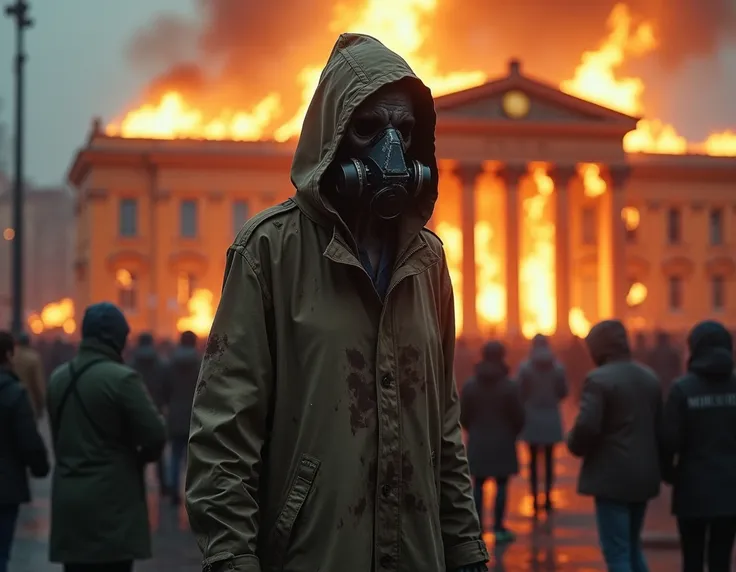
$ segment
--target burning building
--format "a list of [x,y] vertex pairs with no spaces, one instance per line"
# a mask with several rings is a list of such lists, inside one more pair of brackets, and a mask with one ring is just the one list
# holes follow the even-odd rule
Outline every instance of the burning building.
[[[409,42],[405,29],[394,49],[406,57],[436,95],[440,195],[430,227],[443,239],[455,289],[458,333],[470,337],[497,334],[533,336],[536,332],[584,335],[592,322],[617,315],[635,329],[685,330],[696,320],[710,315],[736,328],[736,261],[733,254],[736,241],[736,134],[724,130],[699,144],[688,143],[673,127],[643,116],[640,80],[615,76],[626,53],[651,49],[656,40],[648,24],[634,25],[626,6],[618,5],[610,15],[610,32],[596,51],[586,52],[572,77],[557,86],[528,74],[517,59],[509,62],[505,76],[490,80],[478,70],[439,75],[433,59],[422,55],[420,41]],[[109,298],[123,306],[135,331],[150,330],[169,337],[186,328],[206,335],[221,284],[225,250],[246,218],[292,194],[288,171],[298,131],[320,67],[306,67],[301,75],[302,103],[286,118],[280,94],[269,94],[248,111],[222,107],[202,111],[177,89],[165,90],[118,122],[105,126],[96,120],[86,145],[75,156],[68,179],[78,192],[77,306]],[[372,20],[365,15],[365,29],[370,33]]]

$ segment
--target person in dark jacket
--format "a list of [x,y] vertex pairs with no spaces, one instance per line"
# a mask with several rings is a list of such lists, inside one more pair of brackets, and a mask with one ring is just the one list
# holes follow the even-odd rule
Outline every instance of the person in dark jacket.
[[533,339],[528,359],[523,362],[519,369],[518,380],[525,409],[525,424],[521,438],[528,444],[530,456],[530,485],[534,514],[538,513],[538,462],[543,453],[545,464],[545,511],[550,512],[553,507],[551,498],[554,479],[554,468],[553,457],[555,445],[563,441],[563,433],[560,403],[568,394],[568,387],[565,370],[557,359],[549,346],[548,339],[542,335],[536,335]]
[[595,497],[595,506],[599,537],[604,558],[610,572],[626,571],[643,572],[647,570],[640,539],[648,501],[659,494],[661,476],[660,469],[660,428],[662,409],[661,385],[654,372],[632,360],[625,327],[619,320],[605,320],[591,328],[586,340],[591,356],[597,367],[590,372],[584,384],[579,413],[568,438],[568,448],[573,455],[584,458],[578,482],[578,493]]
[[197,349],[197,337],[192,331],[186,331],[181,334],[179,346],[172,352],[166,371],[163,384],[164,403],[166,408],[168,434],[171,445],[170,473],[169,478],[172,504],[176,506],[180,504],[181,494],[181,475],[184,464],[188,441],[193,400],[202,359]]
[[33,408],[26,388],[12,368],[12,360],[14,353],[14,340],[12,334],[2,331],[0,335],[0,572],[6,572],[15,531],[20,505],[30,501],[30,492],[28,480],[28,470],[36,478],[44,477],[50,472],[46,448],[37,428]]
[[77,356],[54,372],[49,383],[47,404],[56,457],[52,488],[51,507],[50,561],[64,563],[65,572],[130,572],[134,560],[151,558],[151,543],[144,473],[145,464],[159,459],[165,443],[165,425],[139,375],[131,368],[122,363],[122,354],[129,332],[129,327],[122,312],[111,303],[99,303],[87,308],[82,321],[82,340]]
[[[164,394],[163,385],[164,381],[165,365],[154,344],[154,336],[149,333],[141,333],[138,338],[137,346],[132,351],[129,364],[141,377],[153,401],[160,413],[164,411]],[[168,482],[163,455],[156,463],[158,484],[161,496],[169,496]]]
[[482,361],[477,364],[474,377],[470,378],[463,387],[461,398],[461,423],[468,432],[468,457],[470,472],[474,479],[474,493],[477,512],[482,526],[484,521],[483,514],[483,487],[488,479],[494,479],[496,484],[496,495],[494,513],[494,532],[497,544],[514,541],[515,537],[504,525],[508,479],[518,473],[516,440],[524,424],[524,411],[517,385],[508,377],[509,369],[505,361],[505,348],[500,342],[490,342],[483,347]]
[[656,342],[648,354],[645,364],[653,369],[655,373],[658,377],[662,386],[663,395],[668,395],[670,389],[675,380],[683,373],[683,358],[681,354],[672,342],[669,335],[665,332],[659,331],[656,335]]
[[736,376],[734,372],[733,343],[730,333],[717,321],[704,321],[693,327],[688,339],[690,354],[686,374],[675,382],[666,401],[663,425],[666,477],[673,484],[672,510],[677,519],[681,542],[684,572],[702,572],[707,555],[709,572],[727,572],[731,570],[731,556],[736,535]]

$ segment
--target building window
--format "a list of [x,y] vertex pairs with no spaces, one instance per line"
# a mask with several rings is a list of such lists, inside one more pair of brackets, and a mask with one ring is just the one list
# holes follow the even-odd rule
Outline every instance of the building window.
[[681,212],[679,208],[671,207],[667,212],[667,240],[669,244],[679,244],[682,238],[681,219]]
[[726,302],[725,297],[725,278],[722,276],[713,276],[711,280],[712,309],[717,312],[724,310]]
[[135,312],[137,309],[138,280],[136,274],[125,269],[121,269],[116,272],[116,282],[118,293],[118,303],[121,309],[125,312]]
[[248,201],[238,200],[233,203],[232,212],[233,234],[237,235],[241,228],[248,218]]
[[185,200],[181,202],[180,209],[180,235],[185,238],[195,238],[197,235],[197,202],[194,200]]
[[709,227],[710,245],[719,245],[723,244],[723,211],[719,208],[710,210],[709,221]]
[[177,275],[177,302],[181,305],[185,305],[189,302],[196,287],[196,278],[192,273],[182,272]]
[[582,243],[585,245],[596,245],[596,211],[594,207],[584,207],[581,214],[582,220],[581,224],[582,230]]
[[669,277],[668,288],[668,295],[669,307],[671,311],[678,311],[682,309],[683,293],[683,282],[681,277],[677,276]]
[[138,205],[136,199],[123,199],[120,201],[119,224],[119,234],[123,237],[133,237],[137,235],[137,223]]

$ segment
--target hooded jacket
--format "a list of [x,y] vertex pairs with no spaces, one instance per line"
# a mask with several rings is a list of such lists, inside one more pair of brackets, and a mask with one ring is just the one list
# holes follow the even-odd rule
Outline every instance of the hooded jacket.
[[733,343],[730,333],[718,322],[704,321],[694,327],[688,338],[690,354],[686,374],[674,383],[666,402],[664,418],[664,439],[667,476],[673,485],[672,510],[678,516],[688,518],[736,517],[736,416],[736,377],[734,373]]
[[[139,375],[132,369],[122,364],[122,353],[129,328],[121,311],[110,303],[101,303],[88,307],[82,322],[82,341],[78,353],[71,362],[56,369],[50,378],[47,403],[56,460],[53,475],[51,503],[50,561],[66,563],[104,563],[148,558],[151,554],[150,533],[143,470],[145,462],[159,458],[165,443],[165,427]],[[71,371],[79,372],[75,387],[71,385]]]
[[164,405],[164,395],[163,391],[164,377],[165,372],[164,363],[155,346],[153,337],[149,334],[141,334],[137,346],[131,353],[129,365],[141,376],[152,399],[159,409]]
[[660,484],[660,429],[662,405],[661,388],[658,380],[652,371],[632,360],[625,328],[618,320],[606,320],[595,325],[585,339],[592,358],[598,367],[590,372],[584,383],[579,412],[573,428],[568,436],[568,448],[574,455],[584,458],[577,489],[581,494],[624,503],[644,502],[658,495]]
[[[460,406],[453,375],[454,337],[453,293],[441,241],[424,227],[432,212],[437,194],[434,142],[435,115],[431,95],[403,60],[372,37],[344,33],[334,46],[306,116],[291,172],[296,196],[248,220],[228,252],[222,295],[209,338],[193,406],[186,491],[186,506],[208,569],[247,572],[274,571],[414,570],[441,572],[488,560],[474,506],[459,420]],[[321,177],[333,161],[354,110],[382,86],[402,80],[414,98],[416,122],[411,155],[432,168],[435,183],[402,215],[392,276],[383,302],[356,254],[355,239],[321,192]]]

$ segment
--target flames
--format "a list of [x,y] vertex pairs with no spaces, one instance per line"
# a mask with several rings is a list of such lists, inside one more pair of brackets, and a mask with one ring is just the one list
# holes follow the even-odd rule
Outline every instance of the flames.
[[75,317],[75,309],[73,300],[70,298],[64,298],[57,302],[50,303],[45,306],[40,313],[34,313],[29,316],[28,321],[29,330],[34,334],[39,335],[46,331],[60,329],[65,333],[69,335],[74,334],[77,328]]
[[[189,101],[179,92],[172,90],[132,111],[106,128],[109,135],[160,139],[179,138],[287,141],[298,136],[307,108],[320,76],[321,65],[315,63],[304,67],[296,79],[294,94],[299,94],[298,103],[288,98],[292,94],[270,93],[250,109],[201,107]],[[405,58],[437,96],[482,84],[488,77],[483,70],[443,72],[428,44],[429,32],[425,24],[435,15],[439,0],[365,0],[361,9],[351,11],[341,5],[335,9],[331,30],[336,33],[347,30],[374,35]],[[584,53],[572,77],[561,82],[560,87],[563,91],[629,115],[642,116],[648,114],[641,101],[646,86],[640,77],[623,77],[620,71],[625,62],[657,50],[658,42],[652,22],[637,22],[625,4],[618,4],[610,14],[607,34],[598,48]],[[533,189],[522,196],[520,291],[522,333],[529,338],[535,333],[553,333],[557,326],[555,299],[555,231],[553,215],[554,184],[543,165],[534,165],[529,174]],[[506,293],[503,279],[501,219],[477,221],[475,233],[478,292],[476,306],[480,326],[494,327],[503,323],[506,316]],[[635,130],[626,135],[624,142],[625,151],[672,154],[699,153],[736,157],[736,133],[729,131],[711,134],[704,142],[690,143],[673,126],[652,118],[640,120]],[[462,232],[457,208],[438,203],[435,213],[435,228],[444,241],[451,277],[455,286],[457,328],[462,332]],[[177,330],[189,329],[206,336],[212,322],[213,294],[206,290],[196,290],[187,306],[189,315],[178,320]],[[597,198],[608,192],[599,165],[585,164],[578,167],[587,198]],[[573,334],[584,337],[591,325],[581,308],[573,308],[567,318]],[[628,293],[627,304],[637,307],[647,296],[646,286],[636,282]],[[621,215],[627,228],[632,231],[639,225],[639,212],[628,207]],[[489,193],[477,193],[480,202]],[[496,184],[484,177],[483,185]]]

